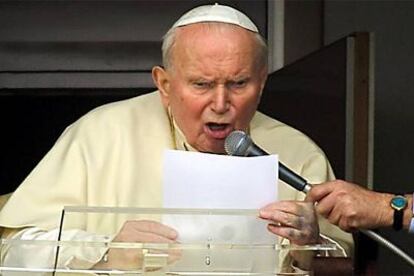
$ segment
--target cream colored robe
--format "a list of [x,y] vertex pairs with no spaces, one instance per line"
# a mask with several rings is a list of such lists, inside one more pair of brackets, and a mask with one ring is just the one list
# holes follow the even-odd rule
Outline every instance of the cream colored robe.
[[[98,107],[67,128],[53,147],[13,194],[0,213],[0,225],[7,228],[18,228],[35,226],[45,230],[58,227],[62,207],[71,205],[84,206],[162,207],[162,181],[161,177],[163,150],[182,147],[180,133],[176,133],[178,146],[174,145],[174,141],[168,116],[160,101],[158,91],[146,95]],[[300,132],[257,111],[251,123],[250,133],[253,140],[268,152],[278,154],[280,161],[312,183],[320,183],[334,177],[329,164],[324,154],[310,139]],[[320,223],[321,232],[337,241],[350,253],[352,246],[352,237],[322,219]],[[279,180],[278,185],[280,199],[303,199],[304,195]],[[99,221],[93,219],[81,224],[85,231],[95,231],[102,226]],[[116,231],[120,226],[118,221],[112,230]]]

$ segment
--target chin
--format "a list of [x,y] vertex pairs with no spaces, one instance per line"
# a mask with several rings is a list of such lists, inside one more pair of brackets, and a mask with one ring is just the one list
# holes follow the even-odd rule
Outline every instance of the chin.
[[207,153],[215,154],[226,155],[226,154],[225,150],[220,150],[222,151],[216,150],[212,151],[207,151]]
[[226,154],[224,147],[225,142],[224,138],[223,140],[213,139],[206,139],[197,145],[197,144],[194,146],[193,147],[200,152],[208,153],[221,154]]
[[203,152],[207,152],[217,154],[226,154],[224,147],[224,143],[219,144],[221,145],[216,145],[208,147],[208,149]]

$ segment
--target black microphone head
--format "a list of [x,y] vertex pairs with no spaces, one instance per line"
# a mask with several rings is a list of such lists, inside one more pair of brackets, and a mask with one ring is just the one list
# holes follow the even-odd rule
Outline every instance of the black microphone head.
[[252,145],[252,141],[250,137],[244,132],[240,130],[235,130],[228,135],[225,140],[225,144],[224,146],[225,150],[228,155],[239,156],[247,156],[248,154],[248,148]]

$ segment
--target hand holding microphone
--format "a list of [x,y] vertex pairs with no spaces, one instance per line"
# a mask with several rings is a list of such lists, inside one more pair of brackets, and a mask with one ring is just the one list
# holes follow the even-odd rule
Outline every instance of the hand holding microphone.
[[[319,213],[326,218],[333,224],[337,225],[342,229],[349,232],[359,229],[366,229],[389,226],[392,226],[392,209],[388,207],[392,197],[392,194],[378,193],[367,190],[357,185],[338,180],[318,185],[311,191],[311,185],[304,179],[279,162],[279,178],[296,189],[307,194],[306,201],[318,202],[316,208]],[[252,139],[243,131],[238,130],[233,132],[226,138],[225,145],[225,150],[229,155],[242,156],[256,156],[269,155],[265,151],[253,143]],[[378,208],[372,209],[371,206],[384,206],[384,209]],[[403,223],[406,228],[408,223]]]
[[[316,209],[318,213],[327,218],[333,224],[337,225],[346,232],[355,231],[359,229],[367,229],[388,226],[392,226],[392,208],[379,209],[373,210],[372,206],[382,206],[389,207],[389,203],[392,197],[390,194],[382,194],[367,190],[357,185],[338,180],[314,186],[314,188],[304,179],[279,162],[279,178],[296,189],[307,194],[306,201],[313,202],[317,202]],[[269,155],[265,151],[253,143],[252,139],[244,132],[238,130],[233,132],[226,138],[225,145],[225,150],[229,155],[242,156],[256,156]]]
[[[327,218],[332,223],[337,225],[346,231],[356,230],[359,228],[369,228],[377,226],[389,225],[389,220],[383,218],[381,214],[372,215],[368,213],[375,207],[368,203],[368,200],[374,193],[376,198],[381,198],[373,203],[383,202],[385,195],[364,189],[360,187],[350,194],[354,184],[342,181],[337,181],[316,185],[314,188],[304,179],[279,162],[279,178],[296,189],[307,194],[306,200],[313,205],[312,202],[316,203],[317,211]],[[225,144],[225,150],[228,155],[243,156],[258,156],[267,155],[269,154],[253,143],[250,137],[242,131],[236,130],[231,133],[226,139]],[[360,229],[360,231],[374,240],[391,250],[414,267],[414,260],[406,253],[389,241],[371,230],[366,230]],[[261,218],[279,220],[276,213],[271,213],[279,208],[277,202],[269,205],[262,209],[260,214],[265,213]],[[275,226],[284,227],[282,223],[269,228],[270,231],[276,234],[284,236],[280,230]],[[296,232],[291,229],[287,231],[290,235],[285,236],[292,241],[292,234]],[[374,221],[368,222],[367,217],[374,217]],[[341,191],[348,192],[348,196],[341,195]],[[356,213],[358,212],[355,208],[365,213],[363,215]],[[409,196],[409,201],[412,205],[413,198]],[[351,205],[351,210],[348,209]],[[362,189],[362,196],[360,193]],[[364,194],[366,196],[364,201]]]

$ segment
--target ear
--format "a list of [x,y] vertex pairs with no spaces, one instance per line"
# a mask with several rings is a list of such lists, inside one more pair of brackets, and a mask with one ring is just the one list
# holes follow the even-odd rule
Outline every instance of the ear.
[[170,84],[168,72],[163,68],[159,66],[155,66],[152,70],[152,76],[154,83],[157,87],[160,93],[162,103],[164,107],[168,107],[169,106],[169,102]]
[[261,82],[260,87],[260,94],[258,98],[258,105],[260,102],[263,91],[264,88],[267,80],[268,74],[267,70],[268,70],[266,66],[259,74]]
[[267,80],[268,74],[268,70],[267,66],[265,66],[260,73],[261,83],[261,92],[264,88]]

